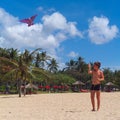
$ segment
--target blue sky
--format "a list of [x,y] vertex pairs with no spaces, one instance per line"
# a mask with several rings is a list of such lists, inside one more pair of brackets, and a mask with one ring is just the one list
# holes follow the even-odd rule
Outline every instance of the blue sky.
[[[4,47],[7,48],[11,47],[21,49],[21,50],[26,49],[35,49],[40,47],[46,50],[51,56],[55,58],[61,67],[65,67],[63,65],[71,59],[77,59],[79,55],[84,58],[87,63],[96,61],[100,61],[102,63],[102,67],[108,67],[112,69],[120,69],[120,57],[119,53],[120,49],[120,37],[119,33],[120,25],[120,13],[119,0],[60,0],[11,0],[5,0],[0,2],[0,47]],[[30,17],[35,14],[38,14],[34,22],[36,23],[28,28],[27,24],[19,22],[22,19]]]

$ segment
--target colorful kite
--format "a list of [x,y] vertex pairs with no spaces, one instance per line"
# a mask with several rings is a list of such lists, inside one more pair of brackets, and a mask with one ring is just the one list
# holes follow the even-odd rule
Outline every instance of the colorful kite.
[[33,22],[37,15],[33,15],[35,16],[31,16],[30,18],[23,19],[19,21],[27,24],[29,25],[27,26],[30,26],[34,24]]

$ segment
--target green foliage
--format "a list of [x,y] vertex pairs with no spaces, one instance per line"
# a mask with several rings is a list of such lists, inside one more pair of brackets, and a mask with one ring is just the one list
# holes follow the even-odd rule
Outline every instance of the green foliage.
[[0,86],[0,91],[3,92],[5,91],[5,85],[1,85],[3,86]]
[[[72,59],[66,63],[66,67],[61,71],[58,70],[59,66],[56,60],[47,54],[47,52],[41,50],[43,49],[39,48],[31,52],[27,50],[26,49],[23,53],[21,52],[20,54],[19,50],[11,48],[9,49],[4,48],[0,48],[0,81],[4,81],[4,83],[8,83],[6,82],[11,81],[14,83],[17,79],[18,78],[29,81],[44,82],[47,84],[52,84],[50,83],[59,84],[71,84],[77,80],[80,80],[85,83],[90,83],[91,81],[91,76],[87,74],[88,69],[88,65],[87,64],[82,57],[79,57],[75,60]],[[105,81],[102,82],[103,87],[107,82],[113,82],[116,86],[120,88],[120,70],[117,70],[113,71],[108,68],[104,68],[103,70],[105,78]],[[4,86],[3,88],[0,89],[4,89]],[[93,64],[92,62],[91,65]]]
[[53,75],[54,77],[53,82],[56,84],[66,84],[70,85],[76,81],[75,78],[72,77],[66,74],[58,73]]

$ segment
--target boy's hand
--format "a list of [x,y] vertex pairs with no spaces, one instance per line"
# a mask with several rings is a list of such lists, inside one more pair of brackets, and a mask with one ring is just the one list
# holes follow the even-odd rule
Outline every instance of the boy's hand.
[[88,69],[91,69],[91,65],[89,63],[88,65]]
[[88,67],[88,74],[92,74],[91,68],[91,64],[89,62]]

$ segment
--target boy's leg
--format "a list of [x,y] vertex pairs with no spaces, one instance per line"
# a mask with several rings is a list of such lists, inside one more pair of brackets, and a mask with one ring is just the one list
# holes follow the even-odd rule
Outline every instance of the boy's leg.
[[95,100],[94,99],[95,95],[95,91],[93,90],[91,90],[91,97],[92,109],[93,107],[92,111],[95,111]]
[[97,110],[101,109],[100,108],[100,90],[98,91],[96,91],[97,104]]

